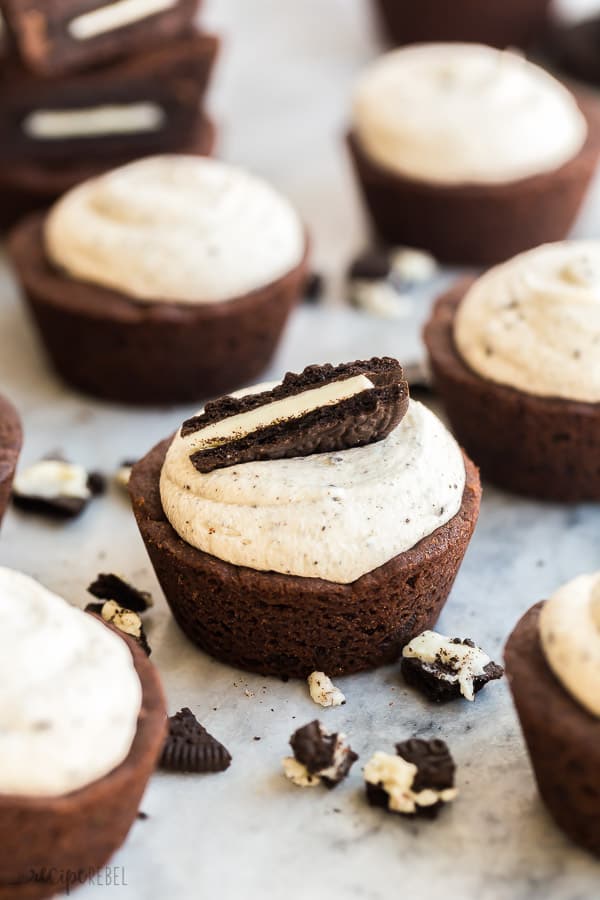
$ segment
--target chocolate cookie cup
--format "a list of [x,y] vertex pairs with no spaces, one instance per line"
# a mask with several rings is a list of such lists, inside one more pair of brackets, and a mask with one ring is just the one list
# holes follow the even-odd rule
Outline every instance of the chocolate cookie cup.
[[574,91],[578,103],[588,122],[588,136],[581,151],[559,169],[516,181],[493,185],[488,184],[438,185],[403,177],[380,166],[365,153],[353,131],[348,134],[348,145],[364,201],[376,231],[390,245],[408,245],[426,248],[443,262],[479,265],[493,264],[539,244],[563,239],[569,232],[577,216],[595,170],[600,152],[600,107],[597,100],[580,91]]
[[539,34],[546,22],[550,0],[490,0],[484,4],[479,0],[459,0],[451,5],[440,4],[439,0],[423,0],[418,4],[408,3],[403,0],[375,0],[376,6],[390,38],[395,44],[418,43],[425,41],[472,41],[499,47],[526,46]]
[[[47,209],[61,196],[76,185],[111,169],[144,155],[139,153],[134,156],[126,154],[115,159],[87,159],[77,164],[54,163],[25,160],[5,165],[0,173],[0,191],[2,199],[0,210],[0,231],[7,231],[20,220],[31,213]],[[203,156],[213,156],[218,135],[214,122],[207,115],[200,113],[193,137],[177,149],[179,153]]]
[[[230,390],[255,378],[268,366],[291,310],[299,299],[307,274],[308,239],[302,231],[303,248],[287,271],[268,281],[266,277],[253,289],[204,303],[201,285],[198,289],[198,302],[186,302],[173,296],[144,298],[96,281],[73,276],[54,265],[48,256],[45,235],[52,212],[48,215],[33,215],[18,225],[9,238],[9,250],[23,293],[54,368],[69,384],[85,392],[104,399],[131,404],[163,404],[191,402]],[[178,165],[187,156],[151,158],[132,164],[132,168],[174,159]],[[151,258],[144,244],[138,243],[139,259]],[[200,235],[206,246],[212,238],[210,229]],[[269,239],[256,235],[253,240],[264,247]],[[182,271],[176,262],[170,262],[176,276]],[[141,217],[139,227],[151,229]],[[135,216],[131,230],[139,228]],[[206,247],[209,267],[211,247]],[[183,215],[183,231],[189,224]],[[187,242],[188,251],[193,249],[192,241]],[[211,161],[210,166],[227,168]]]
[[539,635],[539,620],[543,603],[538,603],[523,616],[510,636],[505,651],[506,672],[542,799],[556,823],[573,841],[600,857],[600,807],[598,801],[600,794],[600,721],[578,704],[565,689],[551,670],[544,656]]
[[19,417],[13,406],[4,398],[0,395],[0,525],[9,501],[13,478],[22,442],[22,431]]
[[[311,550],[305,553],[306,569],[301,562],[304,553],[293,538],[286,538],[285,547],[292,546],[295,557],[287,571],[317,571],[319,576],[288,574],[274,570],[274,563],[253,567],[226,561],[181,538],[167,517],[161,497],[161,474],[172,439],[157,444],[133,469],[130,487],[134,513],[148,553],[175,618],[186,635],[202,649],[224,662],[266,675],[301,678],[316,670],[336,675],[369,669],[394,661],[411,638],[435,623],[447,598],[472,535],[478,516],[481,492],[477,468],[452,444],[457,467],[463,468],[461,494],[452,501],[457,512],[404,551],[367,571],[358,577],[329,568],[321,561],[322,569],[313,570]],[[388,424],[389,437],[373,436],[368,444],[345,444],[349,457],[337,443],[338,452],[330,457],[326,445],[294,457],[286,439],[281,439],[286,457],[277,456],[244,466],[243,456],[230,459],[229,469],[216,471],[218,477],[232,478],[238,492],[246,475],[257,488],[258,466],[278,492],[279,471],[293,471],[307,456],[310,466],[324,467],[324,478],[350,487],[328,486],[342,493],[341,504],[352,504],[350,481],[332,467],[339,465],[366,465],[359,461],[378,457],[355,455],[398,440],[403,426]],[[328,526],[320,517],[315,525],[320,541],[344,542],[344,526],[334,498]],[[303,534],[308,533],[310,512],[302,506],[276,523],[277,532],[294,534],[295,521],[303,522]],[[324,430],[328,414],[322,408],[306,416],[305,434]],[[361,417],[358,397],[338,405],[344,416],[368,422],[373,412]],[[253,506],[246,524],[269,541],[268,524],[259,525],[261,513]],[[298,391],[298,384],[318,367],[309,367],[302,376],[288,376],[279,390]],[[245,525],[227,525],[226,534],[238,535],[244,545]],[[192,456],[189,477],[204,483],[216,473],[192,475]],[[336,436],[356,436],[354,429],[335,429]],[[320,475],[316,471],[310,497],[317,496]],[[323,377],[330,379],[339,371],[324,366]],[[220,513],[214,512],[209,535],[215,531]],[[341,550],[353,556],[354,538]],[[418,410],[406,416],[426,416],[417,403]],[[354,364],[344,367],[346,375],[355,371]],[[389,472],[393,465],[389,456],[384,468]],[[228,398],[223,399],[221,411],[226,413]],[[375,519],[369,527],[378,533]],[[185,441],[187,422],[181,432]],[[263,443],[257,438],[258,453]]]
[[600,404],[557,398],[536,396],[481,377],[465,363],[456,348],[453,331],[458,306],[475,279],[463,279],[438,300],[423,332],[437,393],[442,399],[453,430],[459,441],[481,469],[482,477],[507,490],[541,499],[568,502],[600,499]]
[[157,671],[134,641],[124,637],[131,651],[136,671],[142,686],[142,705],[136,734],[128,756],[120,765],[107,775],[80,789],[59,797],[32,797],[0,794],[0,900],[40,900],[83,884],[106,863],[124,841],[136,817],[142,795],[163,748],[167,727],[165,702]]

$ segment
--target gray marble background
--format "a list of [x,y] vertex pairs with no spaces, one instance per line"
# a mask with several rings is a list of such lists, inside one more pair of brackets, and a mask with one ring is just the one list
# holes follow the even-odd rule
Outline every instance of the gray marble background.
[[[86,603],[85,587],[99,570],[121,572],[158,597],[149,618],[149,636],[172,711],[189,704],[205,725],[231,749],[235,762],[225,775],[200,777],[156,775],[141,806],[150,818],[138,822],[113,864],[124,869],[126,886],[89,885],[77,894],[83,900],[106,896],[151,900],[204,898],[268,900],[316,898],[377,900],[404,895],[424,900],[445,896],[464,900],[592,900],[600,896],[598,863],[568,844],[541,807],[505,683],[491,685],[472,705],[462,702],[438,710],[404,687],[396,667],[338,680],[348,699],[344,708],[320,711],[309,699],[305,685],[255,677],[228,668],[195,651],[171,621],[124,497],[115,489],[75,523],[59,527],[10,511],[0,542],[0,563],[25,570],[81,607]],[[211,0],[205,18],[226,35],[211,105],[223,126],[220,154],[266,175],[294,199],[315,236],[315,265],[330,277],[326,308],[303,308],[295,315],[270,375],[318,360],[339,361],[376,354],[393,354],[407,361],[420,354],[419,333],[431,296],[418,296],[408,317],[391,323],[342,308],[340,272],[367,237],[342,142],[352,78],[378,50],[366,4],[353,0]],[[600,567],[599,509],[591,505],[564,507],[523,501],[486,487],[480,522],[439,628],[475,639],[497,657],[514,622],[532,604],[571,576]],[[93,402],[63,388],[49,370],[7,273],[2,269],[0,288],[0,385],[22,410],[26,431],[23,463],[60,448],[71,458],[110,473],[123,458],[136,457],[178,425],[191,408],[144,412]],[[284,781],[279,766],[291,731],[318,715],[330,728],[346,730],[363,764],[371,753],[411,734],[446,737],[458,763],[459,800],[434,823],[411,823],[369,808],[364,801],[360,765],[337,791],[301,791]],[[597,184],[578,225],[578,234],[598,235],[600,196]]]

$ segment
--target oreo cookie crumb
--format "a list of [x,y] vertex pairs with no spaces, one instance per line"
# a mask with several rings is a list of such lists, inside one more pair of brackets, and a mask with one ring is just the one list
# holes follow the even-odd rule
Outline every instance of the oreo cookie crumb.
[[504,673],[503,667],[495,663],[471,639],[450,638],[433,631],[426,631],[412,640],[403,650],[401,669],[405,682],[416,688],[429,699],[439,703],[451,701],[462,696],[471,702],[480,690],[491,681],[500,679]]
[[456,799],[457,791],[454,785],[455,765],[446,743],[440,739],[424,740],[415,737],[396,745],[396,756],[377,751],[365,767],[364,774],[368,803],[399,815],[435,818],[444,805]]
[[93,472],[88,475],[88,487],[93,497],[97,497],[103,495],[106,491],[107,484],[106,482],[106,478],[102,472]]
[[232,757],[225,747],[209,733],[198,721],[189,708],[184,708],[168,719],[169,731],[159,763],[160,767],[169,771],[184,773],[214,773],[225,771],[231,763]]
[[313,272],[306,281],[304,288],[304,299],[306,303],[315,304],[320,300],[324,291],[324,277],[319,273]]
[[143,811],[139,810],[137,814],[137,819],[142,820],[147,820],[149,817],[149,815]]
[[289,740],[293,751],[293,757],[286,757],[282,762],[285,776],[299,787],[310,787],[322,784],[331,789],[341,782],[347,775],[358,756],[346,742],[346,736],[342,733],[329,733],[317,719],[295,731]]
[[98,484],[97,476],[90,476],[82,466],[59,459],[43,459],[18,472],[13,483],[12,497],[14,505],[23,511],[38,513],[52,518],[63,519],[73,518],[81,514],[93,497]]
[[118,487],[127,492],[133,466],[136,464],[136,461],[128,460],[124,460],[114,474],[114,481]]
[[151,649],[146,636],[141,618],[137,612],[120,606],[115,600],[110,599],[100,603],[90,603],[85,608],[85,612],[92,613],[98,615],[106,622],[136,641],[149,657],[151,653]]
[[361,253],[352,263],[348,272],[349,280],[378,281],[387,279],[391,271],[390,255],[387,251],[375,249],[369,249]]
[[152,594],[138,589],[117,575],[113,574],[99,574],[95,580],[88,586],[87,591],[95,597],[104,600],[113,600],[123,607],[138,613],[143,613],[153,605]]

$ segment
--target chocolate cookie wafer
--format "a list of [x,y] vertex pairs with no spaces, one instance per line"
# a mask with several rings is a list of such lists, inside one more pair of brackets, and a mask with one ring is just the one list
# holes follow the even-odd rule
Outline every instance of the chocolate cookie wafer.
[[218,48],[218,38],[198,32],[173,39],[165,46],[117,62],[110,66],[50,79],[38,79],[13,60],[0,69],[0,126],[3,138],[0,148],[0,160],[58,163],[81,160],[82,152],[89,159],[111,159],[176,149],[191,139],[197,127],[201,102],[208,85]]
[[160,761],[160,767],[171,771],[196,773],[221,772],[228,768],[231,762],[231,755],[223,745],[205,730],[188,707],[184,708],[169,719],[169,732]]
[[36,0],[2,0],[0,7],[5,18],[13,41],[26,66],[37,73],[45,76],[83,69],[111,59],[139,52],[174,38],[190,27],[199,5],[199,0],[100,0],[53,0],[47,3]]
[[336,366],[309,366],[300,374],[288,373],[282,383],[272,390],[239,398],[229,396],[208,404],[203,413],[184,422],[181,432],[183,437],[196,435],[195,451],[190,457],[195,467],[202,473],[247,462],[307,456],[317,453],[341,451],[382,440],[397,426],[408,409],[409,391],[400,364],[392,358],[373,359]]

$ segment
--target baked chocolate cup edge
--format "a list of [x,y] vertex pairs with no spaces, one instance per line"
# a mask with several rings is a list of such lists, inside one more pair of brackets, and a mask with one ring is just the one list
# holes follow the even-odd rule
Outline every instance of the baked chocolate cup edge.
[[0,525],[9,502],[13,479],[22,444],[22,429],[20,419],[15,408],[7,399],[0,395]]
[[544,603],[539,603],[525,613],[509,637],[505,650],[506,673],[541,796],[554,821],[573,841],[600,857],[600,722],[576,702],[565,690],[546,663],[538,632],[539,614]]
[[600,405],[559,398],[540,397],[482,378],[462,360],[454,343],[453,322],[457,307],[474,279],[462,279],[439,298],[424,329],[424,336],[435,385],[458,441],[481,469],[483,478],[509,491],[544,500],[571,502],[600,499]]
[[303,678],[316,669],[333,676],[371,669],[397,660],[404,645],[417,634],[434,625],[447,598],[477,522],[481,493],[478,470],[465,455],[466,482],[461,509],[453,519],[409,550],[350,584],[336,584],[325,580],[258,571],[226,563],[186,544],[173,530],[162,509],[159,487],[160,472],[170,438],[154,447],[134,468],[130,485],[134,513],[147,550],[174,617],[188,638],[209,654],[236,667],[269,675]]

